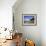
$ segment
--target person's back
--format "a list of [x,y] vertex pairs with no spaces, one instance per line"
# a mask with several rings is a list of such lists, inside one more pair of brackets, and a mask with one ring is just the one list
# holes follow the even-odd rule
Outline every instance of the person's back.
[[25,46],[35,46],[34,42],[32,40],[29,40],[25,41]]

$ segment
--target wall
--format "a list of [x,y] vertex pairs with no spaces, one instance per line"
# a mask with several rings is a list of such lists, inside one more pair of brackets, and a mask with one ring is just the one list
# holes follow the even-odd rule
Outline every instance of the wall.
[[12,7],[16,1],[17,0],[0,0],[0,27],[8,27],[6,28],[12,29]]
[[42,46],[46,46],[46,0],[42,0],[41,3],[41,34]]
[[[18,6],[16,10],[14,7],[14,15],[15,23],[14,21],[15,26],[15,30],[18,30],[18,32],[22,32],[23,34],[24,39],[27,39],[25,38],[30,39],[34,41],[35,41],[36,45],[37,46],[41,46],[41,32],[40,34],[41,30],[41,19],[40,21],[41,17],[41,12],[40,14],[41,10],[41,1],[39,0],[23,0],[23,2],[21,2],[19,6]],[[37,14],[37,26],[22,26],[22,14]],[[15,5],[14,4],[14,6],[15,6]]]

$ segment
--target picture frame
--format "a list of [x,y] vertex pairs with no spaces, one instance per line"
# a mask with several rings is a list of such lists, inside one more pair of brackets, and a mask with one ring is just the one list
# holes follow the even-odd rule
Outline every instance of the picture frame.
[[37,24],[37,14],[22,14],[22,25],[27,26],[36,26]]

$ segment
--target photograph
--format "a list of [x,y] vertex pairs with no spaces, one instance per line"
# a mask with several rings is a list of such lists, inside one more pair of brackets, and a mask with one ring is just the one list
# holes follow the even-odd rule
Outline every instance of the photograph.
[[25,25],[30,25],[28,26],[32,25],[36,25],[37,23],[37,18],[36,14],[23,14],[23,15],[22,19],[23,17],[22,22],[23,20],[22,24]]

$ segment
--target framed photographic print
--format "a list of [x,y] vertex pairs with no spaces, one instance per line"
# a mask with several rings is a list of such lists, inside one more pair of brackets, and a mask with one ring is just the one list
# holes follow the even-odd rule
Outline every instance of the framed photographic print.
[[37,25],[37,14],[22,14],[22,25],[29,26],[33,26]]

